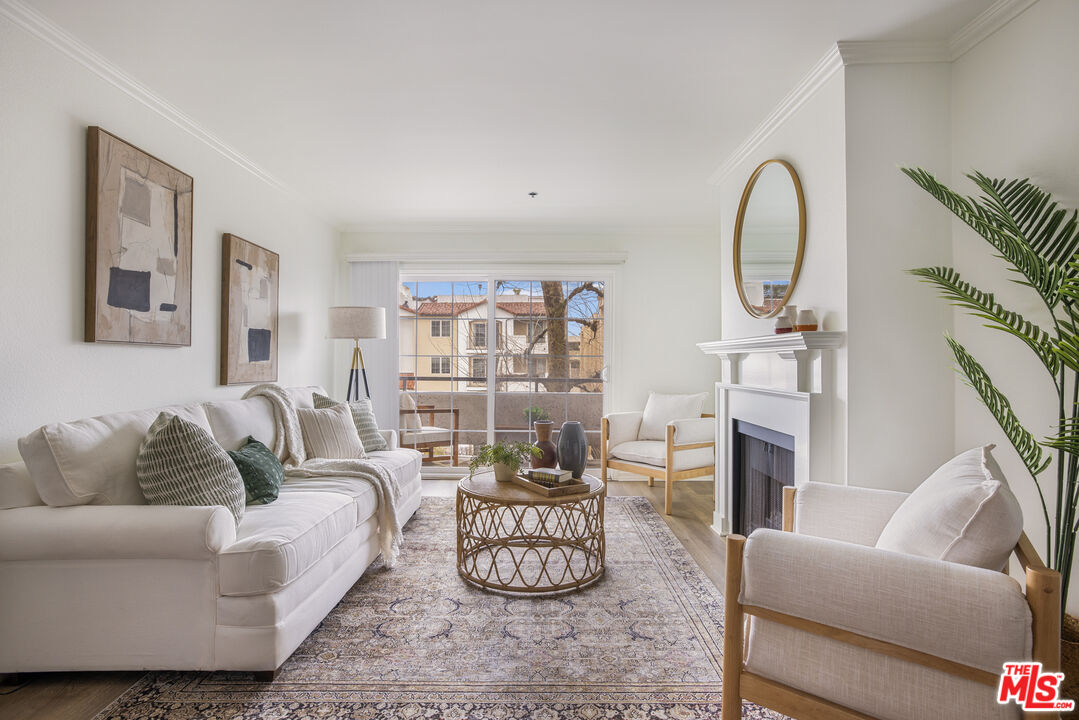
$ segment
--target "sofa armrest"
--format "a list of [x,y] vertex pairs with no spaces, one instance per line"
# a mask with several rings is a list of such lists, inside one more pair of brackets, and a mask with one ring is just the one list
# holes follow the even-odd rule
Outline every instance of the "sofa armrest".
[[898,507],[908,497],[906,493],[817,482],[809,482],[798,486],[794,499],[795,519],[794,529],[796,533],[871,546],[875,545],[883,529]]
[[692,418],[690,419],[681,419],[673,421],[667,424],[674,427],[674,443],[677,445],[715,442],[715,420],[711,418]]
[[933,559],[911,556],[839,541],[771,530],[756,530],[745,543],[740,601],[745,604],[838,628],[998,674],[1003,662],[1031,657],[1031,612],[1018,582],[1003,573]]
[[612,448],[620,444],[637,440],[639,431],[643,416],[643,412],[618,412],[610,413],[605,416],[609,424],[608,448]]
[[120,506],[84,505],[68,507],[31,507],[0,511],[0,560],[163,559],[211,559],[236,540],[235,522],[231,513],[222,506],[166,506],[132,505]]
[[399,448],[399,437],[396,430],[389,429],[387,430],[379,430],[380,435],[387,441],[387,450],[394,450]]

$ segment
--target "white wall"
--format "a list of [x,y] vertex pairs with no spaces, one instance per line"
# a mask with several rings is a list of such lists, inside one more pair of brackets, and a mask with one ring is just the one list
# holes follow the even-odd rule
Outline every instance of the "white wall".
[[949,63],[900,63],[845,66],[847,314],[848,389],[848,482],[853,485],[911,491],[952,454],[954,442],[951,424],[954,399],[954,377],[943,333],[951,328],[951,311],[932,289],[906,273],[907,269],[950,264],[951,256],[950,221],[933,200],[897,169],[901,166],[923,167],[946,179],[949,171]]
[[[0,463],[19,459],[15,440],[43,423],[122,410],[195,400],[240,397],[245,387],[218,387],[221,234],[229,231],[281,254],[279,378],[283,384],[328,383],[331,345],[325,338],[326,307],[332,303],[335,233],[328,224],[168,121],[45,43],[0,19],[0,311]],[[192,346],[183,349],[83,343],[85,150],[87,125],[99,125],[194,176]]]
[[[779,158],[790,162],[800,177],[806,204],[807,227],[804,260],[799,279],[791,298],[791,303],[816,309],[823,330],[847,330],[847,259],[846,254],[847,194],[844,101],[844,86],[842,72],[834,75],[761,145],[720,183],[721,231],[720,270],[722,289],[722,321],[723,339],[773,333],[774,320],[750,317],[741,304],[734,284],[733,265],[733,237],[737,209],[744,187],[757,165],[768,159]],[[836,350],[836,399],[833,405],[833,482],[845,482],[845,434],[847,411],[847,349]],[[746,360],[745,373],[774,373],[775,364],[765,365],[759,357]]]
[[564,252],[567,262],[572,263],[576,252],[595,251],[624,251],[628,253],[615,294],[617,306],[610,311],[614,319],[608,342],[613,341],[617,355],[611,380],[608,411],[641,410],[650,390],[665,392],[711,392],[719,371],[718,361],[701,353],[694,344],[719,337],[720,298],[714,270],[719,265],[719,241],[705,232],[681,229],[665,231],[556,232],[351,232],[341,235],[341,258],[354,253],[399,253],[401,261],[407,261],[410,252],[444,252],[452,249],[503,254],[515,250]]
[[[976,189],[962,175],[975,168],[993,177],[1028,178],[1053,193],[1063,207],[1079,208],[1079,73],[1079,46],[1074,39],[1079,23],[1079,4],[1071,0],[1041,0],[953,64],[952,86],[952,151],[953,185],[972,195]],[[981,327],[979,322],[957,312],[955,320],[956,335],[983,364],[997,385],[1008,395],[1017,414],[1038,438],[1051,434],[1055,420],[1055,394],[1042,367],[1019,341]],[[997,457],[1023,506],[1028,535],[1041,552],[1045,545],[1044,521],[1034,485],[1016,454],[972,391],[957,382],[955,449],[960,450],[991,441],[998,443]],[[1015,286],[988,244],[956,221],[954,225],[954,265],[966,278],[984,289],[998,292],[998,300],[1041,324],[1047,317],[1033,294]],[[1051,470],[1042,476],[1051,509],[1055,500],[1055,473]],[[1079,612],[1079,584],[1073,583],[1068,610]]]

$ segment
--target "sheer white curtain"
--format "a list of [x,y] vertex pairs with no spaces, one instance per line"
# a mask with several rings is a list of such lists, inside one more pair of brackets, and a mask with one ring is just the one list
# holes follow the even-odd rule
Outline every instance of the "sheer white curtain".
[[[399,315],[398,311],[400,286],[398,262],[389,261],[355,261],[350,263],[350,304],[361,306],[380,306],[386,308],[386,320],[387,336],[385,340],[361,340],[374,411],[380,428],[394,429],[398,428],[399,404],[398,396],[399,374]],[[346,377],[347,364],[341,363],[340,368],[341,380],[334,380],[339,383]]]

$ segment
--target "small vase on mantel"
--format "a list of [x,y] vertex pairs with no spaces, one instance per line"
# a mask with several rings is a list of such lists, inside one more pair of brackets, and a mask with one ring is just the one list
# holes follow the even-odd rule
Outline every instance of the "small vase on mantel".
[[533,456],[531,460],[531,466],[535,469],[556,467],[558,459],[558,448],[552,440],[553,425],[552,421],[535,421],[533,425],[537,439],[534,445],[543,454],[539,457]]
[[807,308],[799,311],[794,324],[794,330],[797,332],[809,332],[818,330],[818,320],[813,310]]
[[583,427],[579,421],[567,421],[561,427],[558,445],[558,464],[561,469],[571,471],[574,479],[581,479],[587,461],[588,447],[587,441]]

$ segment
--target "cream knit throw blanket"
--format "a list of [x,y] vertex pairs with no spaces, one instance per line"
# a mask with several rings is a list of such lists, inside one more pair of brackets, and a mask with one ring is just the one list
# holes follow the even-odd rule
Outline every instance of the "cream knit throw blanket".
[[294,402],[286,390],[275,383],[255,385],[244,395],[244,399],[255,396],[265,397],[273,405],[276,430],[276,439],[273,451],[282,460],[286,478],[295,479],[322,477],[345,477],[362,479],[374,487],[378,500],[379,539],[383,560],[387,567],[394,567],[398,558],[402,537],[397,511],[400,498],[399,482],[384,468],[364,459],[307,459],[301,430]]

